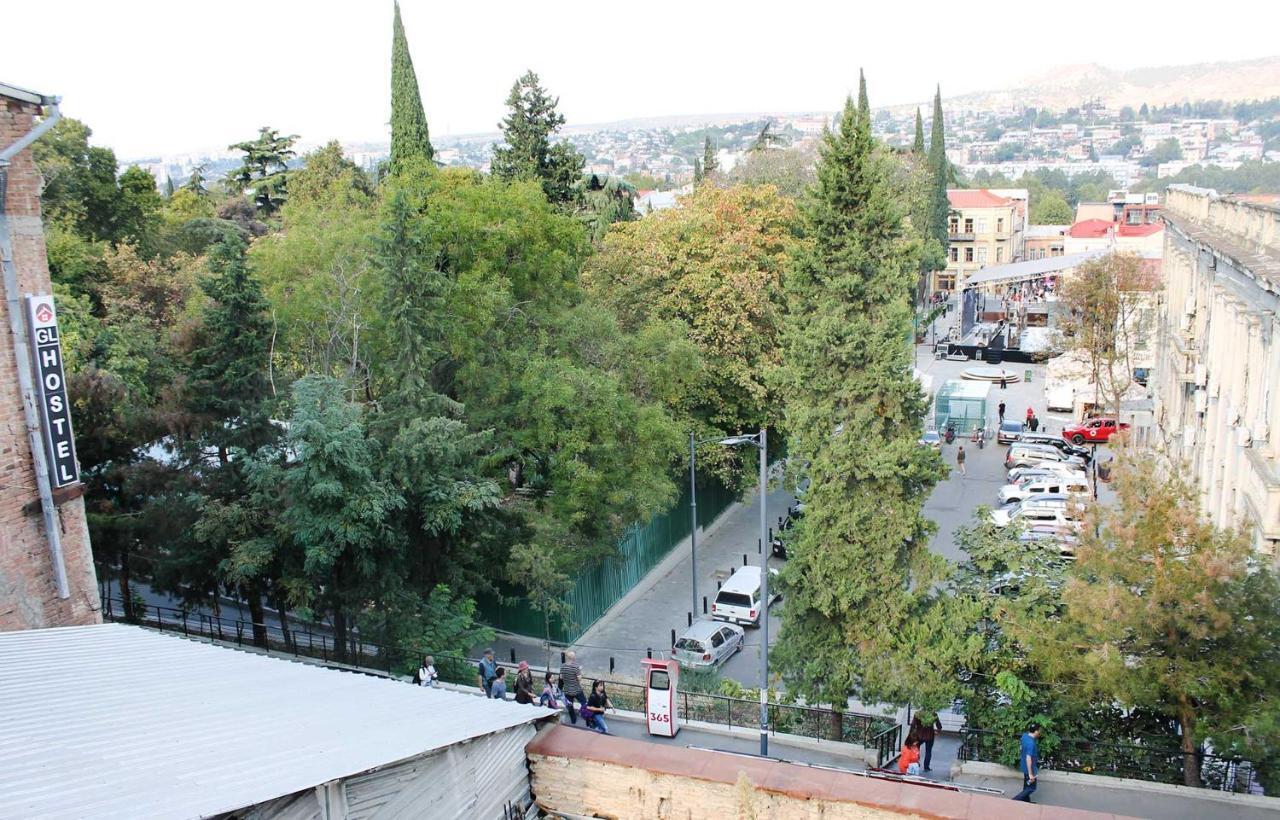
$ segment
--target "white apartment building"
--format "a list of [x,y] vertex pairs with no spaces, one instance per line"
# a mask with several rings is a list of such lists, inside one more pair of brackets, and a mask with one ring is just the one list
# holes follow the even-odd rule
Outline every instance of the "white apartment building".
[[1204,510],[1217,527],[1243,526],[1251,531],[1258,551],[1274,556],[1280,539],[1280,198],[1222,196],[1211,190],[1179,185],[1169,187],[1162,216],[1166,222],[1163,270],[1165,286],[1161,309],[1158,357],[1153,379],[1156,425],[1173,456],[1183,460],[1199,488]]

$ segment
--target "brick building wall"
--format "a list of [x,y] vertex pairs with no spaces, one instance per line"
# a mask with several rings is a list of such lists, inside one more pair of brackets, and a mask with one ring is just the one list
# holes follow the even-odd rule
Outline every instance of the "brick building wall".
[[[94,623],[100,622],[100,605],[82,498],[64,492],[58,509],[70,598],[58,598],[47,538],[45,534],[19,386],[7,302],[0,300],[4,320],[0,329],[0,631]],[[21,294],[51,292],[40,206],[41,181],[29,148],[13,158],[8,169],[6,209]],[[31,130],[38,105],[0,95],[0,147],[7,147]]]

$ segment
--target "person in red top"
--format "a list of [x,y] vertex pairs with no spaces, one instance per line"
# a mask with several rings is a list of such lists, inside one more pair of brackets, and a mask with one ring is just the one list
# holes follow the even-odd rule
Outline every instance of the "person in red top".
[[920,774],[920,767],[919,763],[920,757],[919,740],[914,730],[908,733],[899,757],[899,770],[901,774],[907,774],[916,775]]

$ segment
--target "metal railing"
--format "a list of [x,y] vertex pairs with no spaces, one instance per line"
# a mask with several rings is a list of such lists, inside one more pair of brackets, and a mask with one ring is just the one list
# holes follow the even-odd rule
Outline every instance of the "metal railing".
[[877,734],[872,741],[877,751],[877,768],[882,768],[896,760],[901,753],[902,739],[902,725],[895,723]]
[[[1162,745],[1104,743],[1077,738],[1058,738],[1052,747],[1041,753],[1041,766],[1046,769],[1141,780],[1176,785],[1186,785],[1186,755],[1181,749]],[[1197,762],[1201,788],[1240,793],[1262,793],[1253,764],[1241,758],[1220,756],[1199,749],[1193,756]],[[960,761],[994,762],[1017,767],[1018,739],[979,729],[964,729],[958,755]]]
[[[892,719],[866,714],[790,704],[770,703],[768,707],[768,729],[771,734],[786,734],[815,739],[859,744],[868,747],[879,734],[892,724]],[[759,728],[759,700],[736,698],[719,694],[679,691],[680,714],[683,718],[730,727]],[[638,684],[609,681],[605,684],[614,707],[639,712],[644,712],[644,687]]]
[[[478,659],[419,647],[383,645],[355,634],[344,651],[339,651],[331,633],[311,629],[312,624],[290,625],[288,640],[279,624],[258,624],[266,630],[267,646],[256,646],[264,652],[349,667],[394,677],[415,668],[424,656],[433,655],[441,681],[475,686]],[[889,727],[900,728],[889,718],[853,712],[788,704],[770,703],[768,710],[770,732],[796,735],[813,739],[856,743],[868,747]],[[158,605],[134,605],[131,617],[127,616],[119,598],[106,597],[102,602],[105,619],[134,623],[196,637],[232,642],[241,647],[254,647],[253,622],[240,618],[227,618]],[[732,727],[759,727],[759,701],[716,694],[680,691],[681,714],[686,719]],[[637,712],[644,712],[644,687],[638,684],[603,679],[614,707]],[[594,677],[583,672],[584,690]],[[535,691],[541,691],[541,677],[535,677]]]

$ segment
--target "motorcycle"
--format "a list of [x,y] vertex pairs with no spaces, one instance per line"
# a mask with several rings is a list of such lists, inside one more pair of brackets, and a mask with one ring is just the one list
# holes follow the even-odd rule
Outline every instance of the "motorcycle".
[[979,428],[976,432],[976,436],[977,444],[979,449],[983,449],[985,444],[985,428]]
[[944,429],[944,440],[947,444],[951,444],[954,441],[956,432],[955,427],[953,422],[948,421]]

